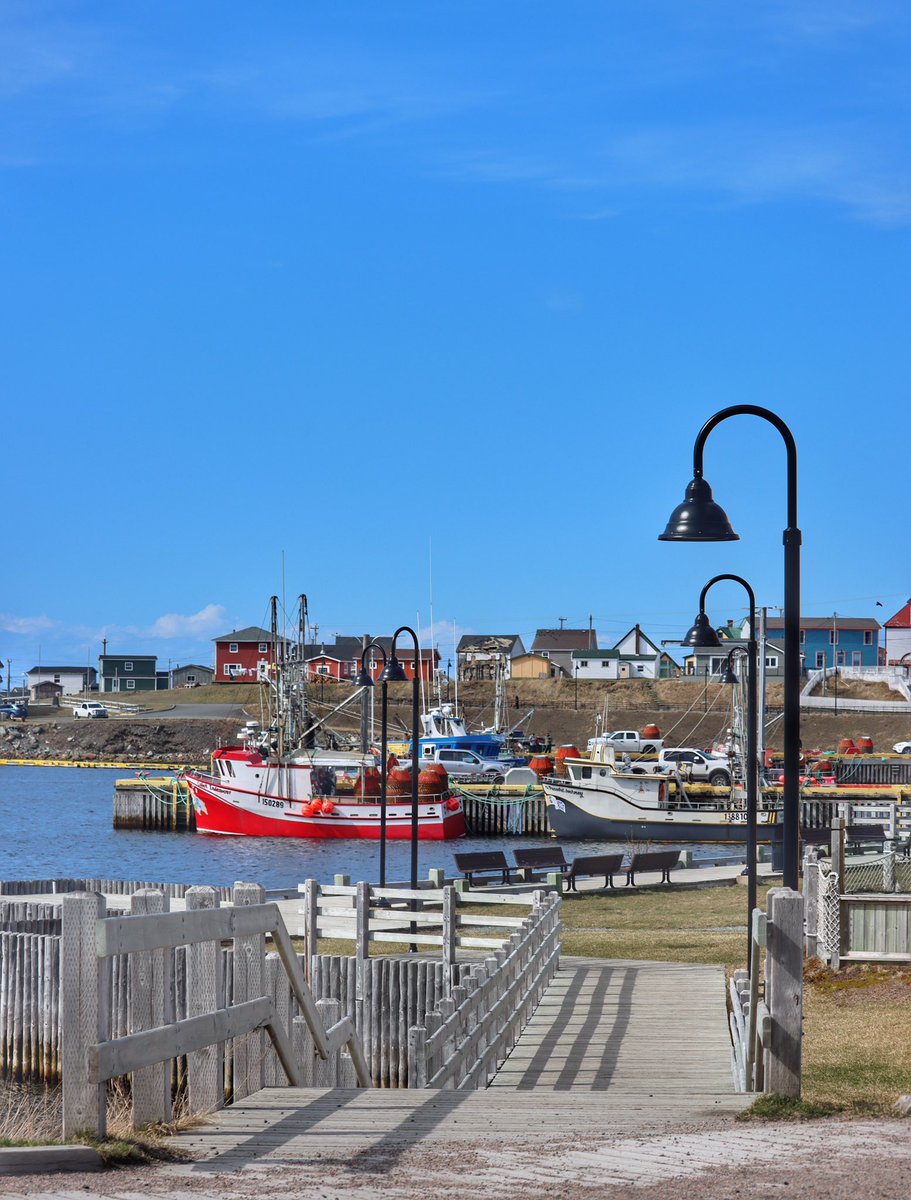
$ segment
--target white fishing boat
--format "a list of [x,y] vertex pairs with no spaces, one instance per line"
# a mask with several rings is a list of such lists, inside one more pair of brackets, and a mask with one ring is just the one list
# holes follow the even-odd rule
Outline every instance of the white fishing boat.
[[[728,797],[695,798],[689,794],[682,780],[670,774],[644,774],[618,768],[612,746],[595,743],[590,757],[564,759],[567,777],[549,777],[543,781],[548,821],[553,831],[561,838],[594,839],[614,841],[719,842],[741,843],[746,841],[746,805],[740,789],[733,789]],[[768,843],[779,818],[778,808],[761,803],[757,816],[757,840]]]

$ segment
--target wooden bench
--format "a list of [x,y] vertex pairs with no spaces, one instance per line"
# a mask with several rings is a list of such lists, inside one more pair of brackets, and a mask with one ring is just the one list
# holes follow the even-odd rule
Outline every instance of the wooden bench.
[[574,858],[567,876],[569,890],[576,891],[576,879],[581,876],[605,875],[605,888],[614,888],[613,876],[621,870],[624,856],[622,852],[609,854],[586,856],[581,856]]
[[661,882],[671,883],[670,871],[679,864],[680,850],[664,850],[634,853],[627,869],[627,877],[626,886],[635,886],[635,872],[640,871],[661,871]]
[[477,874],[499,874],[503,883],[509,883],[510,865],[502,851],[487,851],[485,852],[469,852],[455,853],[454,857],[457,868],[470,884],[473,876]]
[[845,837],[846,845],[856,848],[862,848],[866,846],[883,849],[886,838],[885,829],[881,824],[874,823],[870,824],[850,824],[845,826]]
[[516,849],[514,853],[516,867],[523,879],[529,879],[532,871],[541,871],[558,870],[565,876],[570,870],[570,865],[566,860],[561,845],[521,849]]

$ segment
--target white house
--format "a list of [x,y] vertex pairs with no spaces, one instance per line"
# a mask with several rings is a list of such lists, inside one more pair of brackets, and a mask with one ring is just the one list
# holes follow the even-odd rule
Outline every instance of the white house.
[[489,635],[467,634],[460,639],[457,649],[457,661],[458,677],[463,680],[482,679],[495,679],[500,668],[504,671],[504,678],[511,679],[511,664],[513,659],[525,655],[526,651],[521,637],[517,634],[505,635]]
[[892,617],[884,623],[885,635],[885,657],[887,665],[900,665],[904,658],[904,666],[911,664],[911,598],[907,603]]
[[39,684],[49,682],[60,686],[64,695],[75,695],[91,690],[97,685],[97,670],[93,667],[83,665],[81,666],[62,666],[34,667],[27,672],[28,685],[32,701],[36,699],[36,689]]
[[678,673],[677,665],[671,657],[657,645],[636,625],[609,650],[585,649],[573,649],[572,654],[571,674],[577,679],[619,679],[642,678],[654,679],[670,677]]

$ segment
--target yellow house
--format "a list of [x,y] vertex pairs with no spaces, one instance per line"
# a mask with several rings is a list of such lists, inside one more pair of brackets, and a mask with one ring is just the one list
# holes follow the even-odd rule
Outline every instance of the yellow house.
[[512,659],[510,665],[510,676],[512,680],[521,679],[546,679],[557,675],[561,672],[546,656],[535,653],[526,653]]

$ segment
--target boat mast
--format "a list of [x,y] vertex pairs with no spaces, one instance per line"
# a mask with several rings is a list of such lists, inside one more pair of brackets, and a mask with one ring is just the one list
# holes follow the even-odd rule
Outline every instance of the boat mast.
[[275,680],[273,685],[272,696],[274,703],[274,725],[276,726],[278,743],[277,753],[280,760],[284,753],[284,734],[283,723],[284,717],[281,692],[282,686],[282,663],[280,659],[280,645],[278,631],[278,597],[273,595],[270,602],[271,606],[271,628],[272,656],[275,672]]

